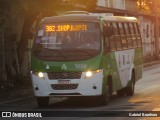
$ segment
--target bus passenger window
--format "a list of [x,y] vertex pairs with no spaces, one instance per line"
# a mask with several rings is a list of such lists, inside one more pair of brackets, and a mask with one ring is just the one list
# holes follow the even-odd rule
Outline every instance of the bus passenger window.
[[123,49],[127,49],[128,47],[128,46],[125,34],[124,29],[123,23],[119,23],[118,26],[119,24],[119,29],[121,37],[121,38]]
[[132,39],[133,46],[134,48],[137,47],[137,40],[136,35],[134,29],[134,27],[132,23],[129,23],[130,32]]
[[120,33],[118,30],[118,26],[117,23],[112,23],[114,35],[114,40],[115,38],[117,50],[121,50],[122,49],[122,45]]
[[128,43],[128,47],[130,48],[134,47],[132,45],[132,39],[129,27],[129,23],[124,23],[125,32],[127,41]]
[[141,47],[142,45],[141,44],[141,40],[140,31],[137,23],[134,23],[136,35],[137,36],[138,46]]
[[[114,50],[115,52],[116,48],[116,42],[114,36],[113,35],[109,37],[110,44],[111,50]],[[114,32],[114,28],[112,24],[112,23],[109,24],[112,26]]]

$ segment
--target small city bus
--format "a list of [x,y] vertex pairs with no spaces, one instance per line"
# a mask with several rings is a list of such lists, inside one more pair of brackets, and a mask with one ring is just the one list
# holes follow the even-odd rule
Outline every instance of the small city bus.
[[103,14],[96,14],[85,12],[70,12],[58,16],[46,17],[40,21],[33,44],[32,52],[31,65],[31,75],[34,94],[37,100],[38,106],[45,106],[49,104],[50,97],[72,97],[85,96],[98,98],[97,101],[106,104],[114,92],[119,96],[132,96],[134,92],[135,83],[142,78],[142,65],[143,61],[142,48],[142,41],[138,23],[138,21],[135,17],[113,16],[107,16]]

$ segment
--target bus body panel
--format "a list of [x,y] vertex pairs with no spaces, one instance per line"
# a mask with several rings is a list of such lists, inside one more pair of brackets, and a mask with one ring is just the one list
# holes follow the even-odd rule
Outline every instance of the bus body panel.
[[136,73],[135,77],[136,81],[143,79],[142,78],[143,64],[143,58],[142,53],[143,55],[142,51],[143,52],[142,48],[136,48],[135,51],[135,57],[134,61],[135,67],[135,75]]
[[[98,96],[102,95],[102,90],[103,74],[103,70],[101,64],[101,55],[99,55],[91,59],[83,61],[65,62],[48,62],[42,61],[34,57],[32,57],[32,67],[36,69],[32,69],[34,72],[31,74],[34,91],[35,96],[72,96],[74,93],[76,97],[77,96]],[[74,74],[74,72],[80,72],[80,74],[81,74],[79,79],[67,78],[66,79],[64,78],[50,79],[48,76],[49,73],[59,73],[66,74],[70,73],[70,72]],[[78,87],[74,89],[67,88],[60,90],[61,89],[55,90],[51,87],[55,85],[60,86],[62,85],[59,85],[58,81],[69,81],[68,85],[66,83],[66,86],[73,86],[78,85]],[[93,72],[93,76],[89,78],[88,76],[88,79],[85,75],[87,71],[91,71]],[[44,74],[44,78],[40,78],[34,73],[39,73],[37,72],[41,72]],[[36,88],[37,87],[40,89],[36,90]],[[99,72],[96,72],[96,70],[99,70]],[[64,83],[59,83],[62,84]]]
[[122,87],[126,87],[128,83],[129,80],[131,80],[131,75],[130,71],[132,70],[134,65],[133,66],[134,54],[134,49],[129,49],[131,50],[127,50],[115,52],[116,61],[118,68],[118,70],[119,74]]
[[32,63],[31,68],[32,66],[32,71],[38,72],[42,71],[40,72],[57,72],[74,71],[81,71],[94,70],[101,69],[102,67],[101,63],[102,63],[101,61],[102,55],[99,55],[95,57],[88,60],[78,61],[68,61],[64,62],[52,61],[46,61],[40,60],[37,58],[33,56],[32,59]]
[[[141,48],[137,48],[139,49],[132,49],[120,51],[115,52],[111,52],[110,55],[110,59],[108,63],[109,64],[111,68],[110,69],[110,73],[107,73],[111,75],[112,75],[114,87],[113,85],[113,92],[114,92],[125,87],[127,87],[131,79],[132,74],[132,70],[134,70],[137,72],[135,73],[136,81],[142,79],[142,55],[141,51],[142,52]],[[109,56],[106,57],[109,58]]]

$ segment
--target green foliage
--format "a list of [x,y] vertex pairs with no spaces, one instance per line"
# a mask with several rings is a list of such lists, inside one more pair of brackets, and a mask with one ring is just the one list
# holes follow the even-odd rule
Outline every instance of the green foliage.
[[137,7],[138,11],[143,13],[146,14],[150,14],[150,15],[155,13],[155,10],[154,1],[157,6],[158,8],[157,11],[159,16],[160,14],[160,2],[157,0],[137,0]]
[[137,0],[137,7],[138,11],[143,13],[146,14],[151,14],[152,12],[152,2],[151,4],[150,0],[146,1],[148,0]]

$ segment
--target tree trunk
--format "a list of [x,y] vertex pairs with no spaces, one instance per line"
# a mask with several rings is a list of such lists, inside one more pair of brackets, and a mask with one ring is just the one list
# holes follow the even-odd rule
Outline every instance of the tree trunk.
[[[28,39],[32,37],[31,35],[30,28],[31,30],[31,26],[34,20],[35,16],[36,15],[32,15],[28,13],[26,13],[25,20],[23,26],[22,33],[20,41],[18,45],[18,56],[20,68],[21,68],[22,65],[24,60],[25,53],[27,49],[28,41]],[[23,71],[21,70],[20,70],[21,72]]]

